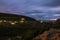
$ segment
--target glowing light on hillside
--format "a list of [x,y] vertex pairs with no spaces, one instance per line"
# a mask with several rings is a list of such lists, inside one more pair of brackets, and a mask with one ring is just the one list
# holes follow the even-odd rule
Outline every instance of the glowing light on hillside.
[[25,18],[21,18],[22,19],[18,22],[23,23],[24,23]]
[[5,19],[4,22],[7,22]]
[[21,19],[20,23],[24,23],[23,19],[22,21]]
[[10,21],[8,22],[13,25],[17,23],[17,21],[14,22]]
[[10,24],[14,25],[16,23],[13,22]]
[[0,22],[3,22],[1,19]]
[[43,23],[43,21],[39,21],[42,23]]
[[25,18],[21,18],[21,20],[25,20]]

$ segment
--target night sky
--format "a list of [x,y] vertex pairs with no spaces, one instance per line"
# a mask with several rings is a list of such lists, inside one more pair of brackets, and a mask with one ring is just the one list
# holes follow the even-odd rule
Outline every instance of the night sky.
[[36,19],[47,20],[57,20],[55,19],[60,18],[60,0],[0,0],[0,12],[4,12],[11,13],[15,14],[28,16]]

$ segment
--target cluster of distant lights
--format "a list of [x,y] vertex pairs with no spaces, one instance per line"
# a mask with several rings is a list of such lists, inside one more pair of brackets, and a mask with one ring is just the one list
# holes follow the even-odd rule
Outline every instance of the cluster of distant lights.
[[[12,25],[16,25],[14,24],[19,23],[23,24],[25,22],[25,18],[21,18],[20,21],[15,21],[9,20],[11,21],[5,20],[0,20],[0,23],[10,23]],[[41,23],[43,23],[42,19],[40,22]],[[38,21],[40,20],[35,20]]]
[[13,25],[19,22],[22,23],[24,23],[25,18],[21,18],[21,20],[19,21],[13,21],[15,22],[4,20],[0,20],[0,23],[5,22],[7,22]]

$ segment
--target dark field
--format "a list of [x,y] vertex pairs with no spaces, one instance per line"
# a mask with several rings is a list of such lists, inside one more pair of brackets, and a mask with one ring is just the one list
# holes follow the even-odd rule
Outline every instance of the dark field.
[[58,19],[55,21],[54,22],[50,21],[48,22],[40,20],[36,20],[32,18],[20,15],[6,14],[0,14],[0,40],[60,40],[60,19]]

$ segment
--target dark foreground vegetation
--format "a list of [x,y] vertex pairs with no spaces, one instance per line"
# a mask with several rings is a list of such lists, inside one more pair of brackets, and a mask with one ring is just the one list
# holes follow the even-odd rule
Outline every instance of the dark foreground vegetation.
[[34,19],[28,17],[22,16],[13,15],[7,14],[9,15],[5,14],[0,14],[0,40],[31,40],[39,34],[41,34],[45,31],[51,29],[49,28],[53,28],[57,29],[55,28],[60,29],[60,19],[58,19],[54,22],[44,22],[38,21]]

